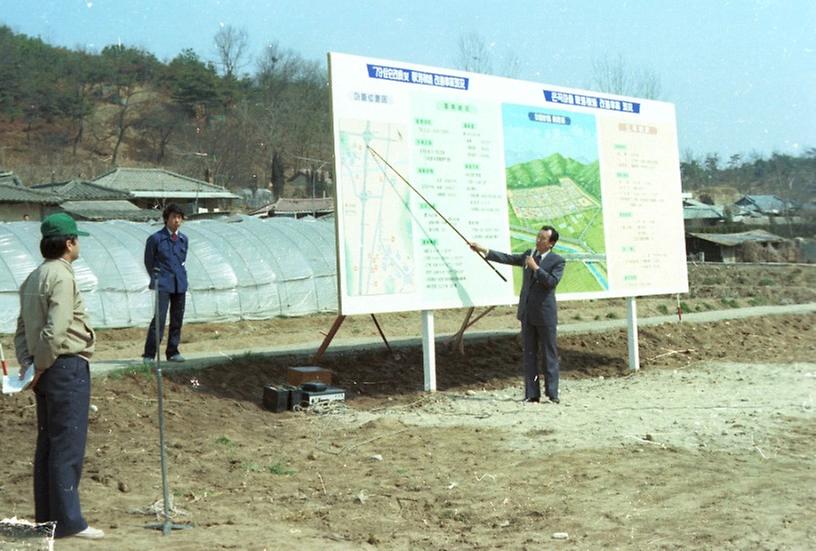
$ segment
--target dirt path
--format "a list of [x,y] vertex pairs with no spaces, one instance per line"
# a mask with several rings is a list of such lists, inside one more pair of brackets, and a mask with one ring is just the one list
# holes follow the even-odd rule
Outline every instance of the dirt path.
[[[443,349],[438,352],[438,394],[421,393],[422,353],[418,348],[403,348],[395,358],[381,350],[339,353],[325,361],[350,399],[342,405],[273,415],[259,405],[264,383],[280,381],[297,357],[242,357],[210,369],[170,374],[165,386],[170,483],[179,520],[193,522],[196,528],[165,538],[142,527],[156,518],[142,513],[161,497],[157,441],[155,382],[149,372],[96,378],[82,497],[87,519],[109,532],[104,549],[273,549],[284,545],[307,549],[810,549],[816,546],[812,503],[816,497],[816,418],[816,313],[729,320],[700,324],[665,324],[641,329],[642,371],[627,372],[625,330],[562,336],[562,404],[521,405],[520,349],[513,335],[467,343],[466,357]],[[0,513],[30,518],[34,414],[30,394],[0,400],[4,454],[0,467]],[[58,541],[56,549],[86,549],[87,542]],[[566,540],[551,539],[556,532],[568,534]]]
[[[297,355],[306,358],[313,356],[322,343],[322,339],[316,340],[312,338],[313,328],[323,321],[330,323],[328,318],[320,317],[319,320],[303,318],[289,321],[304,327],[303,331],[289,336],[299,335],[301,340],[292,337],[284,344],[274,335],[275,345],[269,345],[269,338],[262,342],[252,335],[241,339],[220,340],[212,331],[209,339],[203,338],[186,348],[185,354],[188,362],[182,365],[165,363],[163,369],[168,371],[176,369],[187,370],[222,364],[230,359],[248,355]],[[697,324],[728,320],[791,314],[806,314],[816,312],[816,303],[751,307],[683,314],[682,324]],[[93,364],[94,376],[118,370],[141,367],[142,360],[138,349],[128,353],[120,347],[105,343],[96,355]],[[485,318],[482,326],[476,325],[465,333],[466,341],[487,339],[504,335],[516,335],[519,331],[518,323],[513,316],[500,312],[494,316]],[[609,319],[559,324],[559,335],[585,334],[608,332],[627,327],[627,320]],[[351,336],[341,333],[332,342],[326,353],[330,355],[366,348],[384,348],[381,336]],[[465,315],[464,310],[448,310],[438,316],[442,329],[436,328],[437,346],[447,346],[450,342],[450,335],[460,328]],[[396,336],[388,336],[389,344],[396,347],[417,346],[422,342],[416,327],[403,324],[397,324],[392,327]],[[638,328],[643,329],[663,324],[672,325],[680,322],[676,314],[638,318]],[[354,321],[359,325],[363,321],[358,318]],[[242,342],[249,346],[240,348]]]
[[[679,298],[687,320],[694,316],[715,315],[719,312],[748,312],[755,307],[774,306],[785,307],[816,302],[816,265],[757,265],[694,264],[688,265],[690,293]],[[255,321],[234,321],[219,323],[185,324],[182,336],[182,352],[191,357],[199,357],[231,355],[236,351],[243,351],[309,345],[315,348],[334,321],[336,314],[324,314],[297,318],[283,318]],[[605,330],[617,328],[626,318],[626,304],[624,298],[593,301],[560,302],[559,307],[559,320],[562,327],[575,327],[580,331],[600,325]],[[138,361],[143,351],[146,327],[99,331],[95,363],[113,360],[122,361]],[[421,319],[418,311],[377,315],[389,339],[421,336]],[[638,298],[638,315],[642,319],[664,316],[665,321],[676,321],[677,296],[655,296]],[[473,327],[471,331],[519,331],[514,308],[505,306],[497,308]],[[345,321],[338,334],[338,340],[380,340],[376,329],[369,316],[351,316]],[[441,310],[435,312],[436,334],[452,334],[458,330],[464,318],[465,310]],[[13,348],[13,340],[10,335],[1,335],[0,340],[8,354]]]

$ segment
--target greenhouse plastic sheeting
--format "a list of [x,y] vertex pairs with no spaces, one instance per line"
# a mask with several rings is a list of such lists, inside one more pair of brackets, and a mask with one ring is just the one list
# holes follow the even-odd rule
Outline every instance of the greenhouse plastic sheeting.
[[[221,219],[186,221],[180,230],[188,236],[190,244],[186,266],[189,282],[184,322],[225,321],[243,319],[260,319],[338,311],[336,268],[335,233],[333,220],[277,218],[259,219],[245,215]],[[104,222],[79,222],[79,228],[91,235],[81,237],[80,257],[73,265],[76,278],[94,328],[105,328],[147,326],[152,318],[154,294],[148,289],[149,278],[143,263],[144,244],[148,236],[161,228],[161,224],[137,223],[117,220]],[[0,224],[0,333],[14,333],[19,312],[19,288],[24,280],[42,261],[39,249],[40,234],[38,222],[12,222]]]

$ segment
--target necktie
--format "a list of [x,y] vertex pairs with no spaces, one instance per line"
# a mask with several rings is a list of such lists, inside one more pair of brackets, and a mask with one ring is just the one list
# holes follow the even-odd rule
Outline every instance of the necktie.
[[176,241],[178,237],[177,234],[173,233],[172,235],[171,233],[171,239],[174,241]]

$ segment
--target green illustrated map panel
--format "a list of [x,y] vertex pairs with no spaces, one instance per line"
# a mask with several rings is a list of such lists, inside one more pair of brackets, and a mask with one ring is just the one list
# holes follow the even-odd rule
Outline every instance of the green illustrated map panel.
[[[567,259],[566,271],[558,289],[560,293],[603,291],[608,288],[599,165],[596,144],[594,116],[516,105],[503,105],[508,208],[512,252],[523,252],[535,246],[536,235],[542,225],[551,225],[559,231],[560,239],[554,251]],[[515,274],[515,290],[519,291],[520,271]]]

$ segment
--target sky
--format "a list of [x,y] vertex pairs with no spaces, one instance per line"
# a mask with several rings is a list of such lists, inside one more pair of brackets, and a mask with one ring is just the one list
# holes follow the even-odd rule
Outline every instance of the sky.
[[475,32],[488,44],[497,63],[511,53],[521,63],[516,78],[546,84],[589,89],[593,80],[593,66],[603,59],[621,59],[633,73],[648,70],[660,79],[660,99],[676,104],[681,159],[717,153],[724,162],[732,155],[799,154],[816,146],[816,0],[413,0],[406,2],[387,0],[0,0],[0,22],[20,33],[38,37],[51,44],[73,48],[81,46],[96,52],[113,43],[144,48],[167,62],[187,47],[194,49],[202,59],[216,60],[213,38],[223,24],[247,31],[255,58],[270,41],[300,53],[304,58],[324,62],[328,51],[332,51],[442,67],[454,67],[461,36]]
[[598,149],[596,133],[596,118],[589,114],[564,111],[550,108],[541,109],[549,115],[560,115],[569,120],[569,125],[555,124],[547,124],[531,121],[529,115],[531,111],[530,106],[506,104],[502,108],[502,119],[504,132],[503,141],[505,145],[505,165],[509,167],[521,163],[525,163],[535,159],[542,159],[556,153],[586,164],[598,161]]

